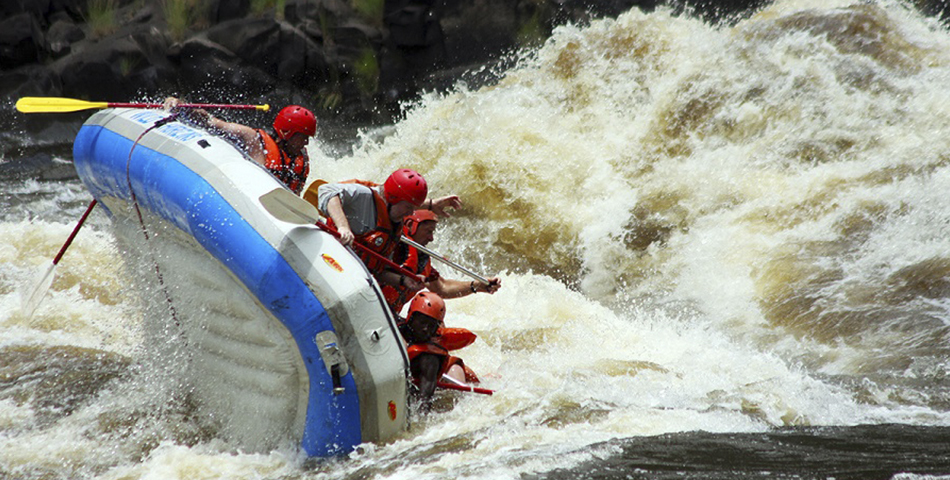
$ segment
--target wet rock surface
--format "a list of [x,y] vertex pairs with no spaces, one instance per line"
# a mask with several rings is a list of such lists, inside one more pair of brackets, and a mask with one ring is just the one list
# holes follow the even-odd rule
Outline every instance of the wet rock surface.
[[[59,119],[43,113],[29,119],[13,110],[16,99],[26,96],[58,96],[96,101],[158,101],[171,94],[207,103],[302,104],[322,117],[340,117],[345,121],[365,124],[390,122],[399,115],[399,105],[422,91],[446,89],[461,79],[474,88],[496,80],[489,68],[474,76],[481,66],[505,62],[516,49],[540,44],[556,26],[569,23],[583,24],[597,18],[615,16],[636,7],[648,12],[660,5],[671,5],[675,12],[703,16],[710,21],[728,21],[753,12],[767,0],[692,1],[622,0],[385,0],[378,2],[354,0],[287,0],[262,11],[254,11],[251,0],[225,0],[149,2],[141,0],[6,0],[0,10],[0,159],[25,145],[72,142],[67,132],[79,127],[48,128],[56,123],[73,125],[88,114]],[[178,2],[193,6],[183,25],[169,6]],[[259,123],[270,122],[272,113],[247,120]],[[918,7],[926,10],[928,3],[920,0]]]

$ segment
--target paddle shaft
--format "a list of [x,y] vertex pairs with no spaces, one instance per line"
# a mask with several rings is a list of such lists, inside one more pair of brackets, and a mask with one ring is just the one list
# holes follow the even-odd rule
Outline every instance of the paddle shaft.
[[76,236],[97,202],[95,198],[89,205],[77,224],[53,260],[48,266],[44,272],[22,298],[21,308],[27,318],[32,317],[33,313],[48,291],[52,283],[57,265]]
[[473,393],[485,394],[486,395],[491,395],[495,392],[493,390],[472,386],[458,381],[454,379],[446,374],[443,374],[441,380],[437,382],[436,386],[445,389],[449,389]]
[[[258,105],[230,104],[214,104],[192,103],[180,103],[175,106],[179,108],[192,108],[215,109],[225,109],[246,110],[261,109],[262,106]],[[163,104],[145,103],[122,103],[108,102],[108,108],[163,108]]]
[[493,390],[482,388],[470,386],[462,386],[449,383],[441,382],[437,382],[437,387],[445,389],[448,389],[466,392],[482,394],[491,396],[494,392]]
[[[391,260],[367,247],[360,242],[354,240],[353,244],[356,248],[370,255],[379,260],[388,266],[396,270],[401,274],[422,282],[419,276],[397,264]],[[315,224],[323,230],[333,235],[338,239],[340,238],[340,234],[333,228],[318,219]]]
[[93,199],[88,206],[78,223],[69,236],[55,257],[52,263],[54,265],[58,264],[61,259],[72,242],[97,203],[97,199]]
[[478,274],[450,260],[438,253],[404,236],[400,236],[400,240],[405,243],[433,257],[478,281],[479,281],[487,285],[491,285],[491,282]]

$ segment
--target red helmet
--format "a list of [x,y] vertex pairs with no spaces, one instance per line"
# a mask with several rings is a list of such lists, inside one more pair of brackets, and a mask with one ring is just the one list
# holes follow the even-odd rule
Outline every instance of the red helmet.
[[415,210],[411,215],[407,216],[403,219],[403,229],[405,234],[411,237],[415,234],[419,226],[422,222],[429,221],[438,222],[438,216],[430,210],[421,209],[419,210]]
[[316,131],[316,119],[312,112],[298,105],[291,105],[282,109],[277,115],[274,121],[273,126],[278,136],[282,139],[286,140],[295,133],[302,133],[311,137],[315,135]]
[[425,179],[418,173],[409,169],[399,169],[391,174],[384,183],[385,201],[391,205],[403,201],[407,201],[416,206],[421,206],[427,196],[428,191]]
[[422,291],[413,297],[407,313],[407,319],[411,319],[415,313],[421,313],[437,320],[443,322],[446,310],[444,300],[438,295],[428,291]]

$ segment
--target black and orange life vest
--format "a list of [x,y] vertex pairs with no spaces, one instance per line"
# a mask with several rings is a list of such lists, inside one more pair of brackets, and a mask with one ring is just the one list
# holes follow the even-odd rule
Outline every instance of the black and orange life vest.
[[[411,246],[399,244],[396,248],[393,260],[407,270],[422,276],[424,282],[430,282],[439,278],[440,274],[432,265],[431,260],[428,255]],[[404,306],[420,289],[413,289],[408,286],[400,285],[395,286],[386,285],[381,288],[387,303],[394,313],[398,314]]]
[[[407,351],[411,363],[417,356],[424,353],[436,355],[440,358],[440,370],[438,376],[439,381],[441,381],[441,377],[447,373],[452,366],[457,365],[462,366],[465,376],[466,383],[481,383],[475,372],[465,365],[461,358],[451,355],[447,350],[436,344],[432,343],[419,343],[408,346]],[[419,378],[413,378],[413,382],[419,384]]]
[[[388,206],[382,196],[372,187],[379,184],[358,180],[350,180],[339,183],[357,183],[371,188],[376,208],[376,224],[374,228],[354,238],[359,241],[376,253],[388,259],[391,258],[398,242],[401,230],[401,223],[393,224],[390,219],[388,211]],[[361,252],[359,255],[361,259],[374,276],[381,272],[386,265],[377,258],[369,254]],[[332,218],[327,217],[327,224],[333,228],[337,228]]]
[[306,182],[309,172],[309,162],[306,152],[292,159],[280,148],[275,140],[265,130],[258,130],[265,153],[265,167],[277,178],[296,194],[300,194]]

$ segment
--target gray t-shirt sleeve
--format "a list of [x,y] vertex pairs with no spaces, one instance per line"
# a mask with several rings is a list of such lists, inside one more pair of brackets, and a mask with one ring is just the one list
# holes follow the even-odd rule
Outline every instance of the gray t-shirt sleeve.
[[361,235],[376,227],[376,206],[372,191],[369,187],[358,184],[342,184],[338,183],[332,184],[322,184],[318,189],[318,202],[321,212],[326,215],[328,202],[332,197],[339,196],[343,206],[343,210],[352,231],[355,235]]

